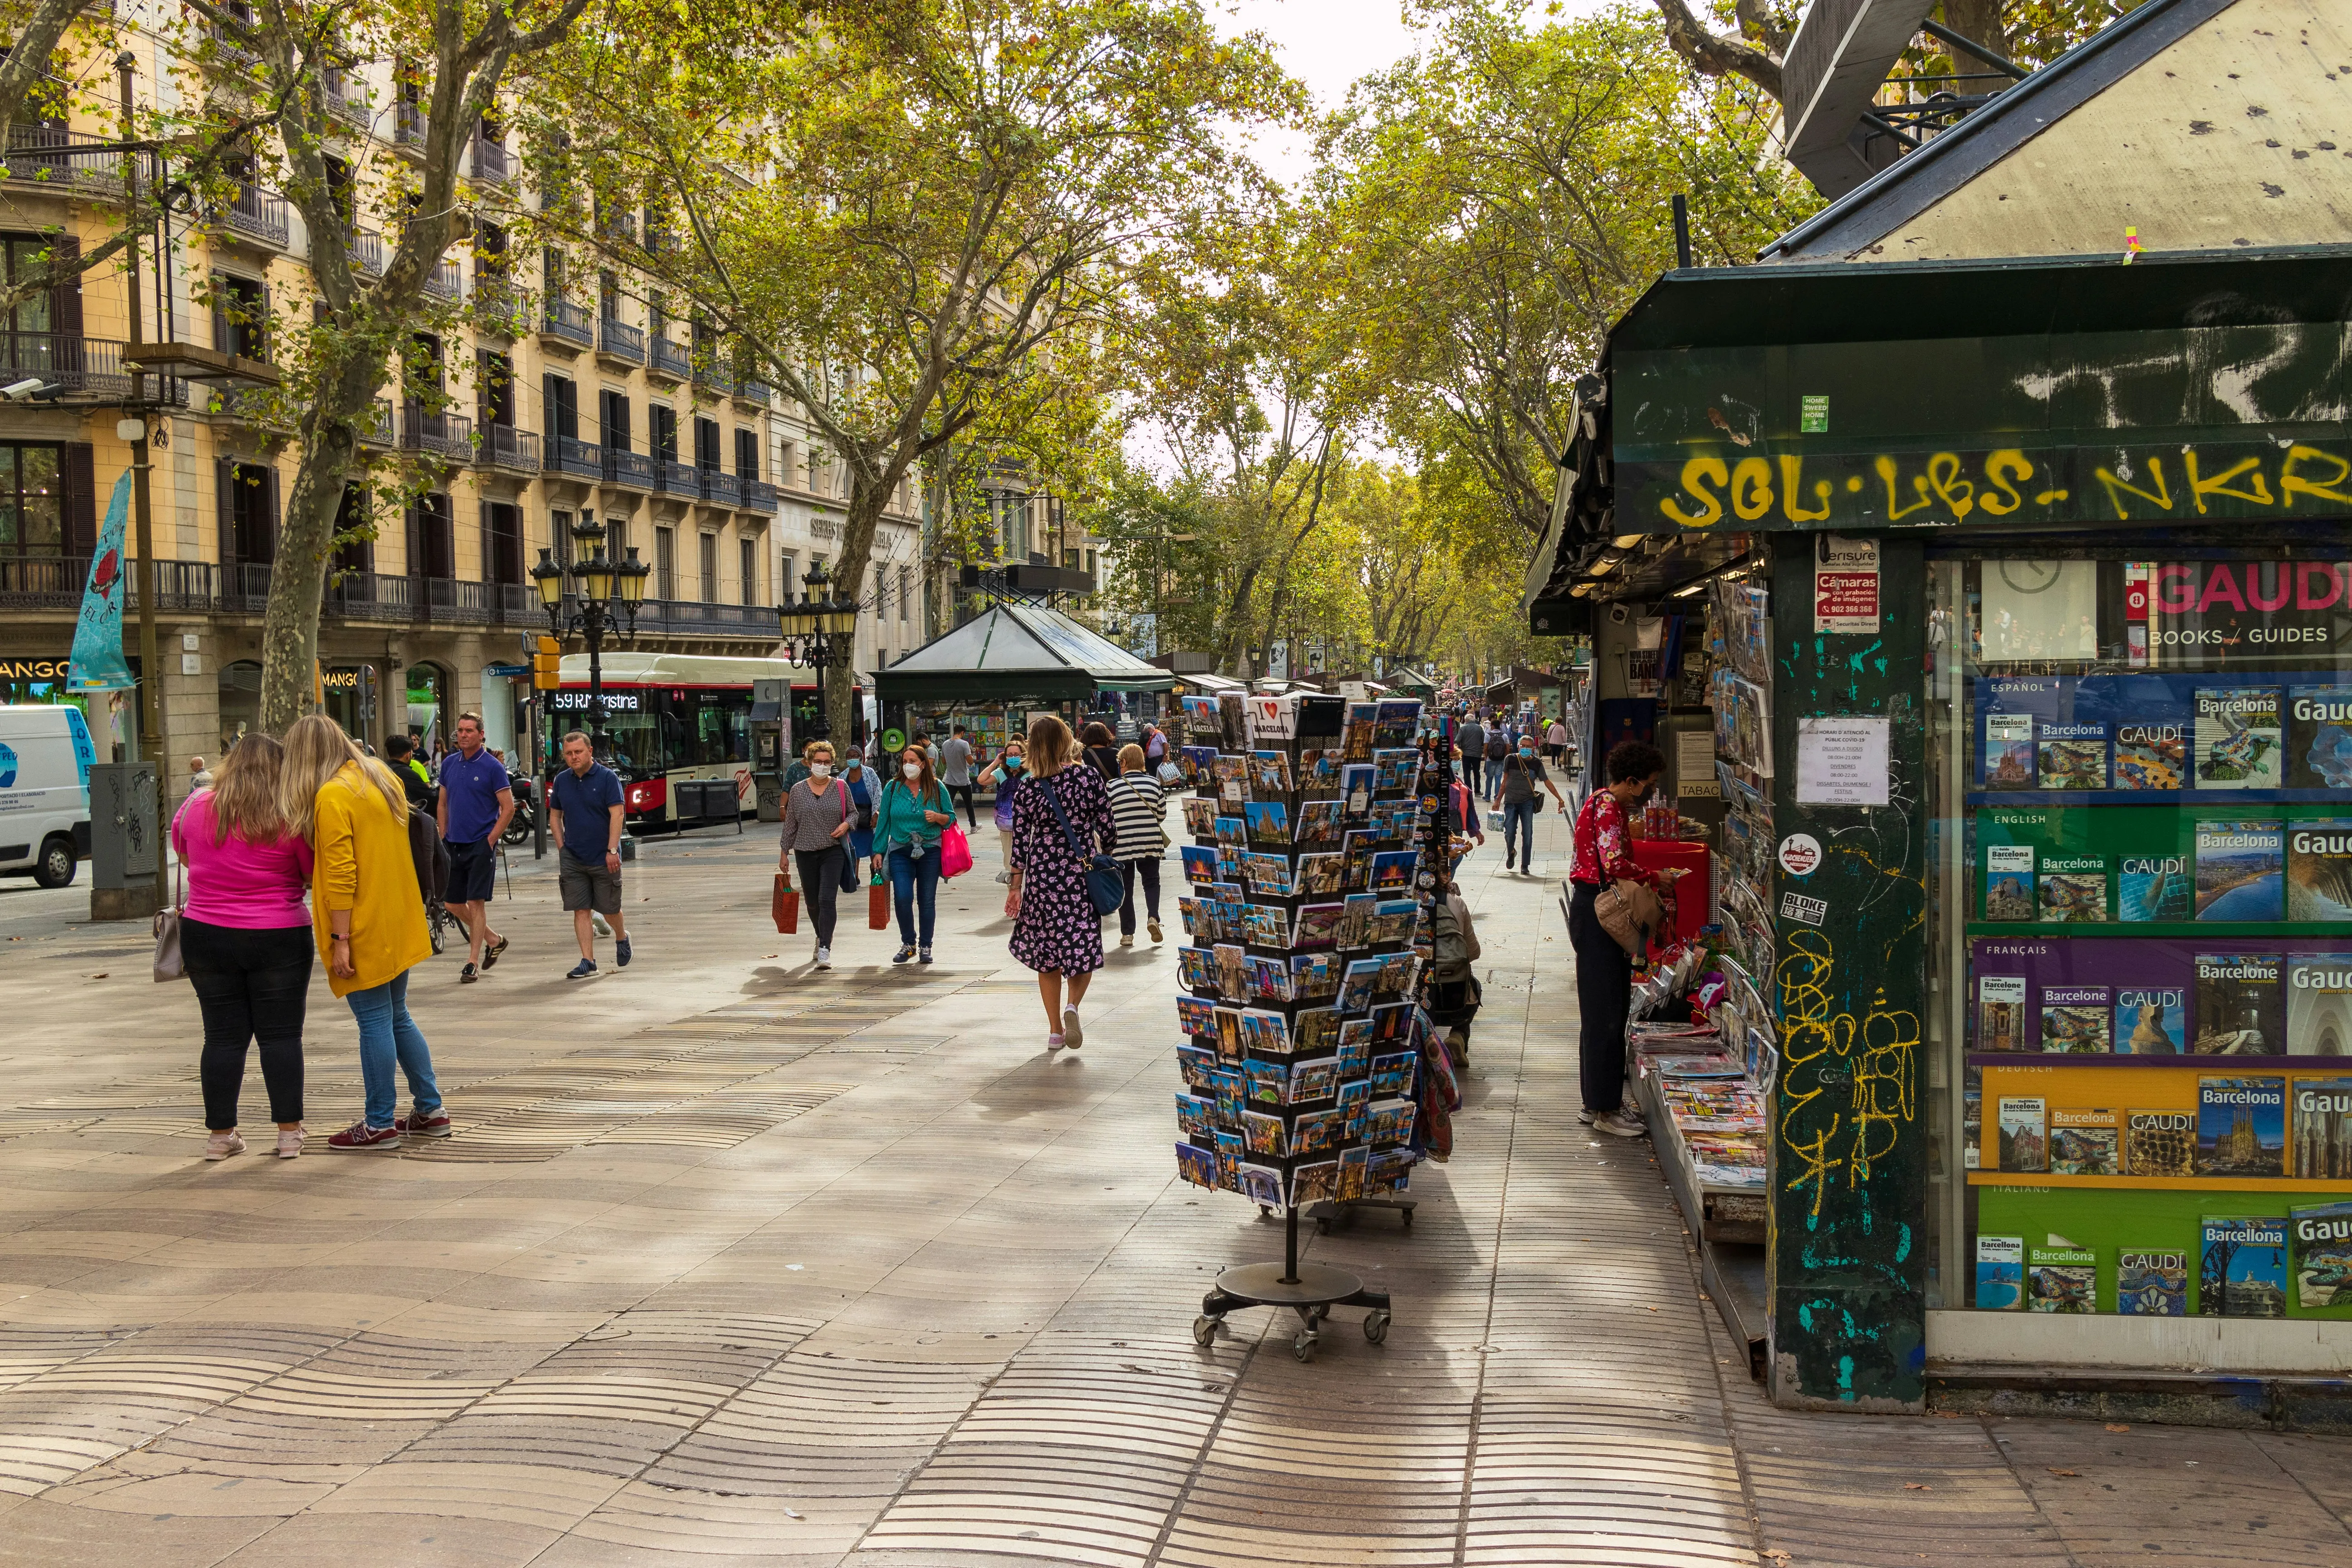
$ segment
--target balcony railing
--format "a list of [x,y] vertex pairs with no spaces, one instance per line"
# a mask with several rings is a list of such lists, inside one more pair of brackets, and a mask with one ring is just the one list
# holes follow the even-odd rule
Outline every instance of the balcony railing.
[[521,335],[528,319],[521,293],[508,278],[478,270],[473,291],[474,316],[478,325],[509,337]]
[[655,460],[649,456],[607,446],[602,449],[602,477],[604,482],[649,490],[656,488]]
[[393,405],[387,398],[376,401],[373,420],[358,428],[357,437],[361,445],[391,447],[395,444],[395,426]]
[[507,425],[491,424],[483,426],[479,455],[481,462],[495,469],[533,477],[541,471],[540,452],[540,437],[535,433]]
[[290,230],[284,199],[252,184],[239,184],[235,195],[219,208],[216,215],[226,227],[242,236],[279,249],[288,247]]
[[354,274],[364,280],[381,277],[387,264],[387,247],[383,236],[378,232],[363,228],[346,230],[345,240]]
[[405,621],[414,617],[415,604],[411,577],[371,572],[347,572],[329,580],[323,605],[328,613],[362,619]]
[[348,79],[338,83],[328,84],[323,89],[322,95],[325,107],[330,116],[362,132],[372,123],[373,112],[363,83]]
[[205,30],[220,59],[240,67],[249,67],[258,62],[260,56],[247,40],[248,35],[234,32],[215,22],[207,24]]
[[507,626],[544,626],[546,615],[534,584],[502,584],[494,585],[499,620]]
[[699,471],[691,465],[663,458],[653,458],[655,471],[653,488],[658,493],[666,493],[688,499],[698,499],[700,492]]
[[205,412],[259,428],[284,430],[291,427],[284,405],[272,389],[232,386],[212,390],[206,399]]
[[691,374],[690,355],[687,348],[670,340],[665,335],[656,334],[650,339],[652,352],[651,367],[654,371],[683,379]]
[[[81,605],[91,564],[88,556],[0,556],[0,611],[76,611]],[[154,563],[157,580],[157,609],[167,612],[207,612],[215,607],[218,599],[217,568],[211,563],[160,560]],[[126,605],[135,610],[139,603],[140,569],[135,560],[124,561]]]
[[[57,389],[58,399],[106,400],[126,398],[131,390],[130,374],[122,369],[123,343],[115,341],[90,339],[73,334],[0,331],[0,385],[10,385],[32,378]],[[152,394],[161,383],[176,389],[163,377],[150,376],[147,385]]]
[[545,471],[595,481],[604,477],[602,447],[574,437],[558,436],[547,442]]
[[394,140],[396,144],[404,147],[422,147],[427,138],[428,118],[421,103],[403,100],[397,104],[394,126]]
[[[158,559],[154,563],[156,577],[156,608],[163,612],[209,611],[218,601],[217,569],[210,563]],[[140,601],[141,574],[135,562],[126,563],[126,604],[135,610]]]
[[453,300],[462,299],[464,292],[463,275],[459,265],[455,259],[444,259],[436,264],[424,281],[425,291],[441,298]]
[[640,366],[644,363],[645,336],[641,330],[606,315],[599,322],[598,352]]
[[226,613],[260,613],[266,605],[270,585],[271,569],[268,563],[230,563],[218,567],[216,607]]
[[490,591],[492,584],[435,577],[421,578],[425,592],[423,604],[426,616],[432,620],[486,624],[497,618]]
[[585,347],[593,347],[594,337],[589,315],[585,308],[559,298],[547,300],[541,331],[546,334]]
[[473,460],[472,421],[464,416],[443,413],[428,413],[415,407],[406,411],[402,425],[400,444],[403,449],[434,454],[453,462],[465,463]]
[[776,515],[780,506],[779,489],[775,485],[762,481],[746,479],[741,481],[741,510],[771,516]]
[[667,599],[647,601],[641,608],[636,621],[639,630],[659,629],[684,635],[742,636],[747,629],[772,634],[776,613],[771,608],[704,601]]
[[104,149],[108,139],[42,124],[16,123],[8,128],[5,164],[6,179],[58,186],[120,193],[123,154]]
[[502,144],[477,133],[471,144],[471,173],[475,178],[503,185],[511,181],[514,164],[510,155]]
[[737,476],[721,470],[706,468],[700,471],[701,499],[715,505],[734,509],[740,501],[740,485]]
[[739,375],[734,385],[734,395],[740,400],[764,406],[772,402],[772,389],[764,381],[750,375]]

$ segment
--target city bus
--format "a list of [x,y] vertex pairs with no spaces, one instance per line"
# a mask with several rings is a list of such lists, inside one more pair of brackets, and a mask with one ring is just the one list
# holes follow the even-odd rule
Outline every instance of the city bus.
[[[775,679],[791,682],[791,718],[778,737],[787,753],[820,728],[822,701],[815,671],[782,659],[621,651],[604,653],[600,662],[612,766],[623,780],[626,819],[633,831],[678,823],[678,784],[692,781],[733,781],[740,814],[755,811],[758,796],[753,775],[779,770],[777,761],[759,753],[753,715],[753,683]],[[561,687],[546,694],[546,770],[556,766],[561,736],[572,729],[590,731],[589,660],[585,655],[565,655],[560,664]],[[861,685],[854,709],[862,721],[866,704]]]

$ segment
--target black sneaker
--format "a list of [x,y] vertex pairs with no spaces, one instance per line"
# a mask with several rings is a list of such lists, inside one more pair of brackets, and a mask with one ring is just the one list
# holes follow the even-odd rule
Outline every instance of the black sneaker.
[[476,964],[469,961],[462,967],[459,977],[461,983],[469,984],[477,982],[479,976]]
[[908,945],[898,950],[892,961],[894,964],[904,965],[915,958],[918,950]]
[[510,939],[501,938],[495,942],[486,944],[480,968],[485,972],[494,966],[510,945]]
[[625,938],[619,938],[615,943],[616,967],[625,968],[628,966],[633,956],[631,942]]

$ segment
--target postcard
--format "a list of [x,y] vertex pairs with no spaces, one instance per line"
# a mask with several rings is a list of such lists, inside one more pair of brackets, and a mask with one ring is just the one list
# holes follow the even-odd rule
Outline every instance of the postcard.
[[1218,876],[1218,857],[1213,847],[1200,846],[1180,846],[1180,857],[1187,880],[1196,885],[1205,884],[1216,880]]
[[1366,1180],[1368,1173],[1370,1150],[1360,1145],[1341,1151],[1339,1161],[1339,1173],[1337,1197],[1343,1202],[1357,1201],[1366,1196]]
[[1369,1197],[1406,1190],[1416,1157],[1410,1149],[1398,1149],[1373,1152],[1367,1166],[1366,1192]]
[[1188,795],[1181,798],[1187,831],[1199,837],[1214,837],[1216,833],[1217,803],[1212,799],[1197,795]]
[[1247,1108],[1247,1087],[1245,1076],[1235,1067],[1221,1067],[1212,1071],[1211,1079],[1213,1104],[1213,1119],[1218,1128],[1237,1131],[1242,1126],[1241,1119]]
[[1337,1007],[1302,1007],[1297,1015],[1294,1031],[1296,1055],[1332,1049],[1337,1047],[1341,1027],[1340,1016]]
[[1296,952],[1290,960],[1294,999],[1300,1001],[1322,1001],[1337,995],[1340,982],[1339,962],[1332,953],[1323,952]]
[[1176,1000],[1180,1026],[1186,1035],[1195,1037],[1214,1031],[1213,1004],[1208,999],[1181,994]]
[[1236,1167],[1237,1186],[1242,1195],[1266,1209],[1279,1210],[1284,1207],[1285,1181],[1280,1168],[1243,1161]]
[[1294,1117],[1289,1123],[1288,1147],[1293,1156],[1328,1152],[1338,1148],[1343,1139],[1347,1113],[1336,1108],[1328,1110],[1305,1112]]
[[1286,804],[1279,800],[1250,802],[1244,807],[1249,840],[1252,845],[1277,848],[1286,848],[1290,842],[1289,820]]
[[1345,828],[1345,816],[1342,803],[1335,800],[1304,802],[1299,808],[1297,837],[1299,844],[1331,845],[1339,843]]
[[1339,1165],[1333,1159],[1295,1166],[1291,1173],[1291,1207],[1303,1209],[1313,1203],[1332,1201],[1337,1197]]
[[1221,976],[1213,952],[1193,947],[1180,947],[1177,952],[1181,984],[1194,992],[1213,995],[1221,994]]
[[1286,1002],[1296,1000],[1287,957],[1257,955],[1249,959],[1248,994],[1255,1001]]
[[1370,1063],[1372,1093],[1382,1098],[1411,1097],[1413,1092],[1415,1053],[1404,1052],[1375,1057]]
[[1294,1064],[1291,1069],[1286,1103],[1293,1105],[1312,1104],[1334,1098],[1337,1082],[1337,1061],[1330,1057]]
[[1348,709],[1343,745],[1345,759],[1353,762],[1369,762],[1372,753],[1378,710],[1376,703],[1353,703]]
[[1361,1012],[1370,1007],[1385,966],[1381,958],[1350,960],[1345,969],[1338,1005],[1342,1012]]
[[1220,1058],[1226,1061],[1238,1061],[1244,1054],[1243,1011],[1237,1007],[1218,1007],[1215,1011],[1215,1047]]
[[1338,1037],[1337,1073],[1341,1079],[1360,1078],[1368,1072],[1372,1039],[1372,1023],[1368,1017],[1344,1020],[1339,1026]]
[[1342,759],[1339,748],[1302,748],[1297,758],[1297,774],[1300,792],[1311,795],[1328,795],[1339,792]]
[[1248,837],[1248,823],[1245,815],[1219,815],[1213,819],[1214,837],[1220,846],[1238,848],[1246,847]]
[[1256,1104],[1279,1106],[1284,1102],[1289,1074],[1286,1064],[1276,1061],[1268,1061],[1253,1055],[1246,1057],[1242,1065],[1250,1101]]
[[1243,934],[1245,943],[1252,945],[1287,949],[1290,944],[1290,916],[1286,910],[1278,907],[1252,903],[1244,906]]
[[1213,1129],[1214,1101],[1210,1098],[1179,1093],[1176,1098],[1180,1129],[1187,1141],[1205,1140]]
[[1415,1106],[1409,1100],[1381,1100],[1369,1106],[1365,1140],[1373,1147],[1384,1147],[1405,1143],[1411,1139],[1414,1124]]
[[1311,950],[1332,948],[1338,943],[1344,906],[1339,903],[1309,904],[1300,909],[1290,944],[1296,949]]
[[1412,890],[1419,859],[1419,851],[1412,849],[1375,851],[1371,857],[1370,889],[1376,892],[1391,894]]
[[1238,1001],[1247,994],[1249,975],[1248,956],[1243,944],[1218,943],[1213,950],[1215,966],[1215,989],[1227,1001]]
[[1179,1047],[1177,1053],[1181,1079],[1188,1088],[1197,1092],[1207,1090],[1211,1084],[1210,1075],[1219,1066],[1215,1051],[1194,1047]]
[[1293,788],[1288,755],[1284,750],[1255,751],[1251,755],[1250,776],[1254,791],[1261,795],[1287,795]]
[[1219,1186],[1216,1155],[1209,1150],[1181,1142],[1174,1146],[1181,1179],[1190,1184],[1213,1190]]
[[1276,853],[1252,852],[1244,857],[1244,873],[1247,884],[1255,896],[1269,898],[1287,898],[1295,895],[1291,863],[1286,855]]
[[1280,1116],[1252,1111],[1244,1115],[1244,1133],[1247,1147],[1251,1153],[1272,1159],[1286,1158],[1287,1144],[1285,1119]]
[[1242,1031],[1244,1054],[1264,1057],[1286,1057],[1292,1054],[1288,1023],[1284,1013],[1262,1009],[1250,1009],[1242,1014]]

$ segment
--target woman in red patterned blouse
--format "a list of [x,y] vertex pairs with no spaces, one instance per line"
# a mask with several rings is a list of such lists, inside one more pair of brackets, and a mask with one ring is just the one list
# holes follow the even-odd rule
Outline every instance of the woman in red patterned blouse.
[[1602,889],[1620,879],[1668,889],[1679,870],[1653,871],[1632,858],[1625,811],[1650,793],[1665,764],[1661,752],[1645,742],[1625,742],[1612,750],[1603,763],[1607,786],[1589,795],[1574,822],[1570,932],[1576,953],[1580,1020],[1580,1083],[1583,1103],[1580,1120],[1613,1135],[1629,1138],[1643,1135],[1644,1124],[1623,1101],[1626,1023],[1632,980],[1632,959],[1600,923],[1594,902]]

